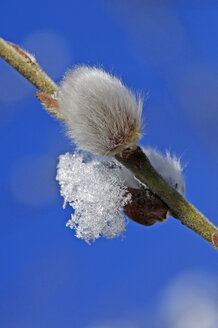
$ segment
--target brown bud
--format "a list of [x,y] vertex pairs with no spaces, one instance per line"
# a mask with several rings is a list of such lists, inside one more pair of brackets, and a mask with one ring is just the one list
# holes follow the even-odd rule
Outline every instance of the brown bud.
[[49,95],[45,93],[41,92],[36,92],[35,95],[39,101],[40,101],[42,105],[50,114],[54,116],[60,120],[62,120],[62,118],[59,112],[59,107],[56,99]]
[[132,195],[131,201],[126,204],[123,211],[129,218],[138,223],[147,226],[153,225],[157,222],[162,222],[167,218],[169,213],[169,209],[166,204],[162,202],[160,198],[152,193],[149,189],[142,188],[140,189],[128,188],[128,192]]

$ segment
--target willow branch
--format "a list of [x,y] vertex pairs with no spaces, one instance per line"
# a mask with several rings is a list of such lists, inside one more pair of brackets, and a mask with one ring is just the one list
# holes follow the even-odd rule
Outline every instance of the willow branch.
[[[163,219],[169,209],[172,216],[181,221],[182,223],[202,237],[218,249],[218,229],[201,213],[174,189],[168,185],[158,173],[154,169],[146,156],[139,147],[134,151],[125,151],[120,154],[115,156],[117,160],[130,170],[135,176],[138,179],[149,187],[160,199],[164,204],[164,214],[162,210],[159,214],[160,220]],[[45,73],[34,59],[29,54],[19,47],[0,38],[0,56],[9,64],[34,85],[40,92],[35,94],[48,112],[60,120],[62,119],[58,110],[58,106],[55,97],[57,86],[53,80]],[[125,210],[132,213],[133,209],[132,208],[128,208]],[[152,221],[143,221],[142,224],[149,223]]]
[[56,84],[51,80],[48,76],[34,60],[30,55],[17,46],[0,38],[0,56],[9,64],[34,85],[37,89],[50,95],[54,94],[57,88]]
[[[35,60],[35,58],[25,51],[18,46],[10,42],[4,40],[0,37],[0,57],[6,61],[10,65],[14,68],[25,78],[38,89],[41,93],[36,93],[37,98],[39,99],[49,113],[58,119],[61,119],[58,109],[55,105],[56,104],[54,99],[57,88],[57,86],[53,80],[46,74]],[[46,106],[48,99],[51,106]]]
[[174,189],[166,183],[164,179],[160,176],[152,166],[148,158],[143,152],[139,146],[136,150],[132,151],[125,151],[120,154],[115,156],[117,160],[130,170],[131,170],[135,177],[148,186],[153,192],[159,196],[162,201],[166,203],[170,210],[171,215],[176,218],[180,220],[182,223],[202,237],[214,246],[218,246],[216,243],[218,230],[207,218],[192,205]]

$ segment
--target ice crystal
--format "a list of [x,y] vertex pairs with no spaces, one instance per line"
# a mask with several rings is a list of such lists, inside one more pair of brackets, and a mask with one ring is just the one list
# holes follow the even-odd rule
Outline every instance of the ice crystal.
[[[67,153],[60,156],[59,161],[56,179],[59,181],[61,194],[64,198],[64,207],[68,202],[74,211],[66,225],[75,230],[76,237],[83,239],[87,242],[94,241],[101,236],[108,238],[113,238],[119,236],[125,229],[127,223],[123,216],[122,211],[123,207],[131,198],[126,189],[125,184],[120,173],[120,167],[110,161],[102,160],[97,156],[90,155],[88,156],[83,152],[76,152],[73,154]],[[113,165],[113,169],[111,169],[110,165]]]
[[[140,183],[128,169],[123,166],[113,158],[106,158],[82,151],[77,151],[73,154],[67,153],[59,157],[59,161],[57,173],[57,180],[59,181],[61,194],[64,198],[64,208],[68,202],[72,207],[74,212],[66,225],[75,230],[77,237],[83,239],[87,242],[93,241],[102,236],[108,238],[112,238],[118,236],[125,230],[126,222],[123,216],[122,211],[125,205],[131,200],[131,195],[127,192],[128,188],[139,189],[148,187]],[[185,183],[182,174],[182,168],[179,159],[167,152],[165,156],[155,150],[147,147],[144,151],[154,167],[170,185],[183,195],[185,192]]]

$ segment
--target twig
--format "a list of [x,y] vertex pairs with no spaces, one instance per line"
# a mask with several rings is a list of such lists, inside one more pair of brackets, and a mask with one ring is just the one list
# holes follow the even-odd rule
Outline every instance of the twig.
[[[171,215],[180,220],[185,225],[198,234],[210,243],[217,249],[218,247],[218,229],[201,213],[174,189],[170,187],[154,169],[146,156],[139,147],[134,151],[125,151],[114,157],[131,171],[141,182],[145,184],[167,205],[165,209],[167,212],[167,206],[170,210]],[[0,38],[0,56],[35,86],[40,92],[36,94],[38,98],[44,106],[46,110],[57,118],[61,120],[61,117],[58,111],[58,106],[54,96],[57,89],[56,85],[33,59],[30,55],[19,47]]]
[[170,210],[171,215],[181,221],[185,225],[209,242],[214,246],[214,239],[213,234],[218,232],[218,229],[201,213],[183,197],[174,189],[166,183],[164,179],[160,176],[152,166],[149,161],[147,157],[143,152],[139,146],[136,150],[132,151],[125,151],[119,155],[115,156],[117,160],[130,170],[131,170],[135,177],[145,184],[155,193],[161,198],[161,200],[167,204]]
[[[62,119],[58,111],[58,107],[54,106],[55,99],[54,99],[57,88],[57,86],[53,80],[45,73],[36,61],[34,57],[22,49],[18,46],[10,42],[4,40],[0,37],[0,57],[6,61],[10,65],[14,68],[24,77],[36,87],[41,93],[36,93],[36,97],[42,102],[46,110],[52,115],[58,119]],[[47,94],[47,99],[50,98],[50,102],[53,102],[53,106],[50,107],[46,106],[43,102],[46,96]]]
[[37,89],[50,95],[54,94],[57,89],[56,85],[41,68],[31,57],[31,56],[19,47],[9,42],[5,41],[0,37],[0,55],[4,60],[18,71],[22,75],[34,85]]

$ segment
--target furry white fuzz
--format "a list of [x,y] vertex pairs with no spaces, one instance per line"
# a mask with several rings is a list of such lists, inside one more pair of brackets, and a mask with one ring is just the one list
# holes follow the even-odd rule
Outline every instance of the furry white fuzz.
[[182,171],[183,169],[180,162],[180,159],[175,156],[176,155],[172,155],[167,151],[165,156],[164,157],[161,153],[154,149],[150,148],[143,148],[144,153],[145,153],[152,165],[155,169],[164,179],[170,186],[177,190],[180,194],[184,196],[185,194],[185,183],[184,179],[182,175]]
[[[156,150],[149,147],[147,148],[142,148],[155,170],[158,172],[169,185],[178,191],[181,195],[185,196],[185,182],[182,173],[183,169],[180,162],[180,159],[173,155],[172,155],[167,151],[165,156]],[[119,169],[119,173],[120,179],[124,186],[132,188],[137,188],[136,189],[141,187],[141,182],[135,178],[131,171],[126,168],[117,162],[115,162]],[[148,188],[145,184],[144,187]]]
[[111,156],[122,151],[127,148],[133,149],[137,146],[139,137],[141,136],[141,122],[142,102],[141,98],[137,99],[133,93],[123,85],[119,79],[111,75],[100,69],[85,66],[81,66],[69,71],[68,71],[59,87],[57,97],[60,113],[68,127],[68,133],[80,149],[95,153],[101,155]]

